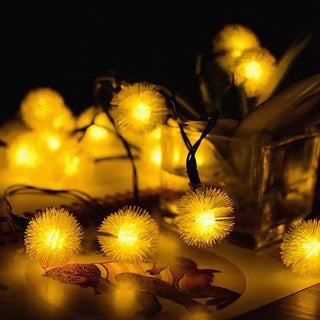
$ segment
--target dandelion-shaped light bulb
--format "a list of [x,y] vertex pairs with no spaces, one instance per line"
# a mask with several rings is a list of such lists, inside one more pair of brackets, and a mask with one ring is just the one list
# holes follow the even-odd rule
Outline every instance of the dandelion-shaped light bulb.
[[301,275],[320,277],[320,221],[316,220],[310,220],[308,221],[304,221],[292,227],[284,236],[281,246],[281,256],[285,265],[289,267],[295,272]]
[[100,226],[99,232],[106,234],[98,236],[98,240],[104,253],[111,258],[117,261],[138,262],[144,260],[152,253],[156,246],[159,232],[157,224],[150,216],[148,212],[138,207],[129,207],[125,207],[107,217]]
[[82,233],[81,228],[77,220],[69,212],[64,209],[48,208],[33,219],[30,222],[25,235],[25,244],[27,253],[33,262],[37,262],[45,266],[53,266],[66,263],[71,257],[79,252],[80,248]]
[[237,86],[243,85],[247,97],[256,97],[260,95],[262,91],[266,86],[272,74],[275,70],[275,66],[276,62],[275,58],[271,55],[269,51],[261,48],[262,49],[254,49],[245,51],[239,59],[236,65],[234,72],[234,81]]
[[38,88],[30,91],[26,96],[21,103],[20,110],[23,120],[31,129],[39,131],[48,130],[70,131],[74,129],[75,121],[71,112],[65,104],[61,95],[53,89],[47,88]]
[[120,127],[131,129],[141,132],[150,132],[154,130],[163,123],[167,114],[166,102],[163,96],[158,91],[156,86],[152,84],[142,83],[135,83],[135,84],[123,86],[119,93],[115,94],[111,103],[113,107],[112,110],[115,120]]
[[234,65],[236,61],[242,54],[246,50],[254,48],[259,48],[260,44],[259,40],[255,33],[248,28],[239,24],[229,24],[224,27],[217,35],[214,39],[214,52],[221,54],[220,58],[218,60],[223,68],[227,71],[233,71]]
[[201,247],[211,246],[221,240],[231,232],[234,222],[232,202],[228,195],[219,189],[211,187],[202,187],[200,188],[186,193],[180,200],[178,204],[176,222],[179,234],[188,245],[193,245]]

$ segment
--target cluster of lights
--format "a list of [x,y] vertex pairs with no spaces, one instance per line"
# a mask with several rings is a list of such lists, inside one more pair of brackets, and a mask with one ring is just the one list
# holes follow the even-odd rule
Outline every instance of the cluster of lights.
[[224,27],[217,35],[214,39],[214,50],[218,57],[217,59],[221,66],[229,73],[233,75],[236,86],[243,86],[245,92],[248,97],[259,97],[268,83],[274,71],[275,71],[276,61],[269,51],[261,47],[258,37],[249,29],[243,26],[236,24],[232,24]]
[[[109,257],[117,261],[123,261],[135,263],[147,259],[156,247],[158,241],[159,231],[157,224],[146,211],[138,207],[124,207],[117,212],[110,215],[103,221],[99,229],[100,234],[98,240],[104,253]],[[60,265],[67,262],[74,255],[79,252],[82,233],[80,225],[77,221],[66,209],[48,208],[39,214],[30,222],[26,231],[25,240],[26,250],[31,260],[45,266],[51,266]]]
[[71,112],[64,103],[63,99],[58,92],[48,88],[42,88],[31,90],[26,96],[21,103],[20,112],[22,119],[28,127],[29,131],[19,134],[9,146],[7,150],[7,156],[9,165],[12,169],[35,182],[42,184],[42,180],[48,183],[58,184],[68,182],[70,178],[81,177],[85,170],[87,175],[91,173],[91,168],[92,162],[86,152],[80,148],[75,139],[70,138],[71,131],[75,129],[75,120]]

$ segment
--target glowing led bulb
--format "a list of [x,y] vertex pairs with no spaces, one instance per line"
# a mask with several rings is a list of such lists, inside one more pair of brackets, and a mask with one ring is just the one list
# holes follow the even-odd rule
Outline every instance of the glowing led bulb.
[[246,50],[260,47],[259,41],[255,33],[248,28],[238,24],[229,24],[224,27],[217,35],[214,39],[214,52],[221,54],[218,60],[223,68],[227,71],[232,72],[237,58],[241,57],[242,53]]
[[21,145],[17,150],[15,160],[18,166],[35,167],[37,162],[38,156],[38,154],[36,150],[31,146],[25,145]]
[[26,168],[36,168],[41,162],[41,158],[40,154],[41,144],[39,146],[39,139],[32,134],[28,133],[27,134],[23,134],[17,138],[9,147],[7,151],[9,164],[12,168],[16,168],[21,169]]
[[74,130],[75,122],[72,113],[66,106],[63,99],[59,93],[49,88],[38,88],[30,91],[26,96],[21,103],[20,112],[25,123],[31,128],[38,131],[50,130],[69,131]]
[[52,250],[57,249],[57,250],[61,250],[63,248],[65,241],[65,237],[62,235],[61,235],[59,230],[55,229],[54,229],[45,233],[45,240],[44,242],[47,247]]
[[132,114],[135,119],[139,121],[146,121],[150,119],[151,114],[151,110],[149,106],[145,104],[141,103],[139,103],[135,106],[133,106]]
[[86,134],[90,140],[95,141],[102,141],[108,138],[108,134],[107,130],[103,128],[96,125],[91,125],[87,130]]
[[276,59],[265,49],[251,49],[243,52],[242,56],[238,60],[234,72],[234,81],[237,86],[243,85],[245,92],[248,97],[254,97],[259,96],[268,83],[269,80],[272,74],[275,70],[275,65]]
[[26,250],[32,261],[40,263],[44,265],[57,265],[65,263],[74,255],[79,252],[82,234],[81,227],[77,221],[69,212],[64,209],[49,208],[37,215],[34,219],[30,221],[29,225],[26,231],[25,240]]
[[285,234],[281,247],[281,255],[283,262],[295,272],[301,275],[320,277],[320,221],[316,220],[310,220],[308,221],[304,221],[293,227]]
[[80,160],[78,156],[70,156],[68,155],[65,159],[65,166],[64,173],[69,176],[70,176],[74,175],[78,173],[79,169]]
[[45,140],[49,149],[52,151],[55,151],[59,149],[61,145],[61,141],[59,137],[57,135],[49,134],[45,136]]
[[118,241],[121,243],[123,243],[129,246],[134,246],[137,240],[138,240],[138,236],[137,235],[134,231],[135,230],[128,229],[130,230],[121,229],[123,230],[119,230],[117,237],[118,237]]
[[112,214],[105,219],[99,228],[99,232],[106,234],[98,236],[98,240],[104,253],[111,258],[117,261],[138,262],[146,259],[155,248],[157,242],[159,231],[156,223],[145,210],[137,207],[124,207],[117,212]]
[[151,153],[151,159],[152,163],[158,166],[160,166],[162,162],[162,151],[160,146],[158,146],[154,148]]
[[202,188],[187,192],[180,200],[178,204],[176,222],[178,229],[178,231],[186,243],[190,245],[195,245],[199,247],[211,246],[221,240],[231,232],[234,218],[232,215],[233,211],[232,202],[228,195],[219,189],[210,187],[202,187]]
[[131,129],[142,132],[150,132],[154,130],[163,123],[167,114],[166,102],[163,96],[158,91],[155,85],[143,83],[136,83],[131,85],[123,86],[119,93],[115,94],[111,103],[113,107],[112,112],[117,123],[121,127]]
[[195,223],[197,226],[196,228],[201,232],[207,233],[208,232],[213,228],[216,222],[215,213],[214,215],[214,210],[210,210],[199,214],[197,218],[195,219]]

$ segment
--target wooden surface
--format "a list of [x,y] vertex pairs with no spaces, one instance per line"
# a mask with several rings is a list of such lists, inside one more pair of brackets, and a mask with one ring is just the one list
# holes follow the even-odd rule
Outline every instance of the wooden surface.
[[320,320],[320,284],[318,284],[288,297],[258,309],[236,318],[233,320],[252,320],[254,319],[265,320]]

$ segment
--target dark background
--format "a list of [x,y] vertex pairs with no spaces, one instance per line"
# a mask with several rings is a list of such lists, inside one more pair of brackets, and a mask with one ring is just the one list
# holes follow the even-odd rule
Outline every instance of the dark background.
[[[292,1],[282,7],[267,1],[256,1],[256,4],[241,2],[216,1],[200,2],[160,2],[118,1],[116,2],[94,2],[80,3],[67,7],[66,4],[59,6],[44,2],[38,5],[3,2],[1,13],[1,51],[3,55],[1,68],[2,86],[0,119],[4,121],[15,114],[22,98],[29,89],[41,86],[49,86],[59,91],[65,98],[69,106],[77,113],[92,103],[92,82],[96,76],[105,74],[112,70],[129,73],[167,86],[180,92],[195,104],[197,100],[197,93],[194,77],[195,58],[197,53],[211,51],[213,34],[227,23],[240,23],[248,26],[256,32],[264,45],[278,58],[300,31],[317,26],[319,19],[319,11],[316,6],[316,1],[296,3]],[[293,81],[320,72],[320,38],[318,33],[291,70],[287,82]]]

